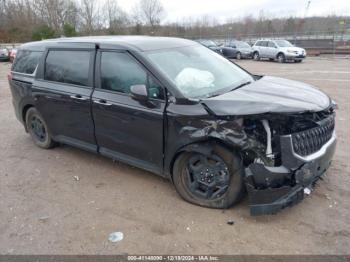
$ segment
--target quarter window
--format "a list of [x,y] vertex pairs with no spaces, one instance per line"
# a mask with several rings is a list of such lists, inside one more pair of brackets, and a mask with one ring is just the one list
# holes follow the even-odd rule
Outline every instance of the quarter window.
[[45,68],[45,75],[44,79],[51,81],[71,84],[84,86],[88,86],[89,72],[91,53],[90,51],[59,51],[55,50],[53,51],[49,51],[48,55],[46,59]]
[[144,85],[148,88],[149,98],[155,98],[161,99],[165,96],[162,91],[163,90],[154,78],[143,69],[144,68],[127,53],[107,52],[102,52],[101,59],[101,88],[103,89],[115,91],[123,93],[129,93],[132,85]]
[[38,64],[43,52],[35,51],[23,50],[19,50],[16,56],[16,58],[11,71],[27,74],[33,74]]

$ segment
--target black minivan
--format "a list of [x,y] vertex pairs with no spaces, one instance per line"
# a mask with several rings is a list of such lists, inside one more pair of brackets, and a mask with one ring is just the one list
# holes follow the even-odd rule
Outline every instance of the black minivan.
[[136,36],[63,38],[23,44],[19,49],[9,79],[16,115],[39,147],[47,149],[63,143],[106,156],[152,172],[170,179],[178,192],[185,200],[198,205],[215,208],[227,208],[237,203],[248,191],[251,215],[275,213],[283,208],[299,202],[329,167],[336,147],[335,124],[335,103],[325,94],[307,84],[275,77],[254,75],[214,52],[193,41],[175,38]]

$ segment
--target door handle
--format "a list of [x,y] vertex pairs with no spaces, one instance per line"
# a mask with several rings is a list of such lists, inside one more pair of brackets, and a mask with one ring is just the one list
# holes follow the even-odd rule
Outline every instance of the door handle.
[[88,100],[88,98],[85,98],[80,95],[71,95],[70,98],[83,101]]
[[94,100],[94,103],[101,105],[107,106],[111,106],[112,104],[111,103],[107,103],[107,101],[102,99],[100,100]]

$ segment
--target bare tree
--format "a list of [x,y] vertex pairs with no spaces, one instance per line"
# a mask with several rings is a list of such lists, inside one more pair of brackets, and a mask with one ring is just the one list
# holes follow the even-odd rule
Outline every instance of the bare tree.
[[79,9],[76,2],[74,1],[69,1],[66,7],[65,17],[64,18],[64,22],[65,24],[69,24],[75,28],[78,26],[79,18]]
[[94,0],[81,0],[80,3],[80,7],[79,12],[81,20],[82,26],[82,30],[89,35],[103,27],[103,20],[102,13],[98,4],[98,1]]
[[[215,18],[207,15],[199,17],[187,17],[176,22],[159,25],[164,15],[164,9],[160,0],[140,0],[131,13],[129,14],[122,10],[115,0],[0,0],[0,42],[9,41],[29,41],[43,35],[53,37],[65,32],[74,32],[80,35],[103,34],[145,34],[153,32],[157,35],[186,37],[191,38],[205,37],[212,38],[219,36],[241,38],[251,35],[267,35],[275,33],[294,33],[303,18],[293,16],[285,17],[274,17],[271,13],[261,10],[258,16],[249,15],[227,19],[224,24],[219,23]],[[350,17],[330,15],[325,17],[306,17],[303,29],[305,33],[321,31],[328,31],[332,32],[341,30],[346,31],[350,24]],[[339,25],[340,19],[345,22],[343,29]]]
[[104,24],[108,25],[108,30],[109,34],[116,34],[125,33],[126,29],[130,24],[130,20],[129,16],[125,11],[120,8],[115,0],[106,0],[104,4],[104,9],[105,11],[104,16],[105,20],[106,20]]
[[76,25],[77,7],[75,3],[71,0],[34,0],[34,3],[33,7],[37,14],[41,19],[46,24],[57,32],[61,32],[64,24],[68,23],[74,26]]
[[8,0],[4,1],[2,0],[2,6],[3,14],[1,17],[2,22],[0,25],[0,31],[3,31],[0,35],[0,40],[7,37],[11,41],[22,41],[22,39],[27,39],[31,37],[31,33],[35,26],[41,21],[37,16],[33,10],[32,0]]
[[146,24],[147,25],[152,27],[153,28],[158,25],[159,25],[165,13],[164,8],[162,4],[159,0],[140,0],[139,7],[139,14],[143,19]]

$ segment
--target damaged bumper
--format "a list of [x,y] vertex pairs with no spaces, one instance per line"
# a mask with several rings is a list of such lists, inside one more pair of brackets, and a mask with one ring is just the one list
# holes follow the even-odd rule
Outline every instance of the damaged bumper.
[[250,201],[250,207],[251,215],[273,214],[284,208],[299,203],[304,197],[304,189],[314,185],[317,180],[323,175],[330,166],[336,147],[336,136],[334,131],[331,138],[321,149],[311,155],[305,156],[301,156],[295,153],[292,144],[292,137],[289,135],[281,137],[281,145],[282,165],[277,167],[272,167],[266,166],[260,163],[252,163],[246,169],[245,181]]

